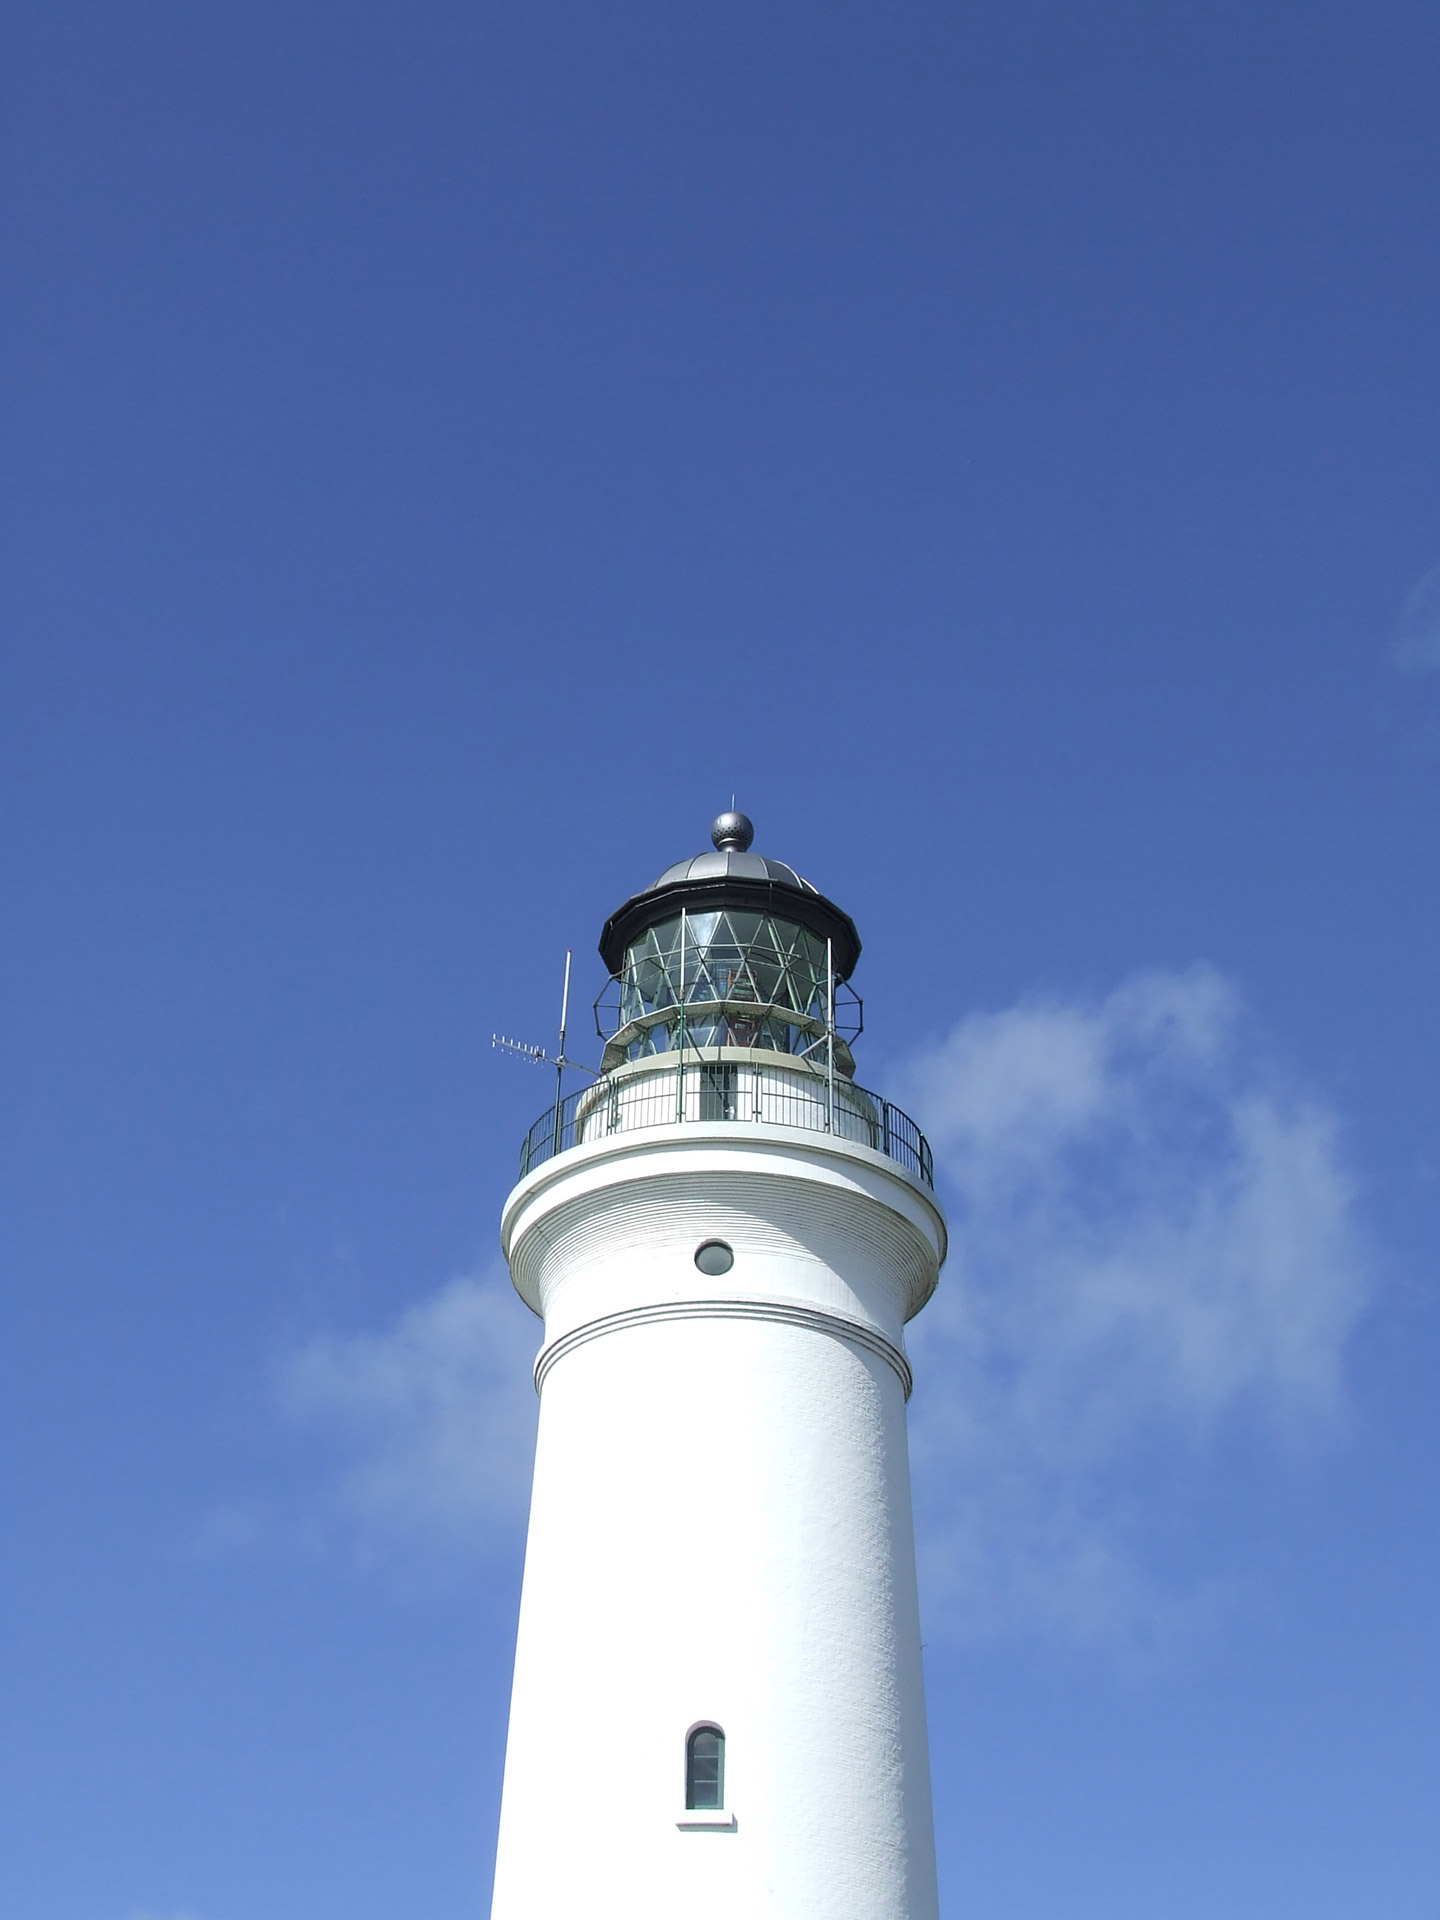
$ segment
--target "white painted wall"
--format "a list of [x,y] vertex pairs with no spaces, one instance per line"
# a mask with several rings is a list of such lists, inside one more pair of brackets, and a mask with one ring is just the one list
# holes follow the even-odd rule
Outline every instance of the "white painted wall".
[[[493,1920],[720,1920],[934,1920],[937,1913],[905,1426],[901,1326],[931,1291],[944,1251],[944,1224],[931,1196],[877,1152],[786,1129],[724,1124],[671,1126],[572,1150],[530,1175],[507,1202],[503,1237],[519,1291],[546,1319],[541,1414],[501,1819]],[[701,1719],[725,1728],[727,1829],[682,1831],[684,1736]],[[722,1280],[701,1275],[692,1262],[697,1243],[715,1236],[733,1245],[736,1265]]]

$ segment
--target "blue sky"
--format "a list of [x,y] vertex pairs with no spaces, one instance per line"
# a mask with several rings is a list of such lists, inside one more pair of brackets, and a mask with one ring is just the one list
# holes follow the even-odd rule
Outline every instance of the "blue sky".
[[69,5],[9,7],[3,34],[5,1002],[4,1913],[22,1920],[456,1920],[486,1912],[523,1529],[533,1327],[497,1272],[496,1223],[544,1078],[489,1049],[492,1028],[547,1038],[568,945],[582,1005],[602,984],[593,940],[617,902],[691,851],[733,790],[775,853],[845,904],[865,938],[860,1078],[902,1098],[931,1133],[957,1234],[944,1290],[915,1329],[913,1431],[945,1920],[1431,1920],[1440,1906],[1437,1471],[1440,662],[1440,18],[1420,5],[533,5]]

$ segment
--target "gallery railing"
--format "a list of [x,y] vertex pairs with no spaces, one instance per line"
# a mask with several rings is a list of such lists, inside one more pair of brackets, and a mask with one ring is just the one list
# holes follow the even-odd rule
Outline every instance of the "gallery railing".
[[774,1124],[833,1134],[881,1152],[933,1189],[933,1159],[929,1145],[916,1123],[897,1106],[838,1077],[831,1089],[823,1078],[744,1063],[691,1061],[651,1072],[603,1078],[566,1097],[539,1117],[525,1137],[520,1156],[521,1177],[560,1152],[623,1132],[688,1121]]

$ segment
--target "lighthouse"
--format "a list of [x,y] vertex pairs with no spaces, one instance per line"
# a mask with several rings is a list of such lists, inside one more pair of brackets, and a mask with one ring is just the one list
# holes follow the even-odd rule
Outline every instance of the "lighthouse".
[[903,1328],[934,1291],[947,1242],[928,1146],[913,1121],[853,1078],[861,1006],[850,984],[861,946],[851,917],[783,862],[753,853],[751,822],[732,811],[713,823],[713,849],[673,866],[610,916],[599,942],[611,983],[596,1003],[604,1046],[599,1077],[545,1112],[527,1134],[501,1232],[515,1287],[544,1325],[535,1371],[540,1414],[504,1777],[492,1920],[937,1920],[937,1902],[905,1416],[912,1381]]

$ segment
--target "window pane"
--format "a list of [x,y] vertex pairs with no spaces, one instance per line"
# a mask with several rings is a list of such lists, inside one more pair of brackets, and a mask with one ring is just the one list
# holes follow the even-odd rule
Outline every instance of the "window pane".
[[723,1775],[724,1735],[716,1728],[699,1728],[691,1735],[687,1744],[686,1791],[686,1807],[695,1810],[717,1810],[723,1807]]

